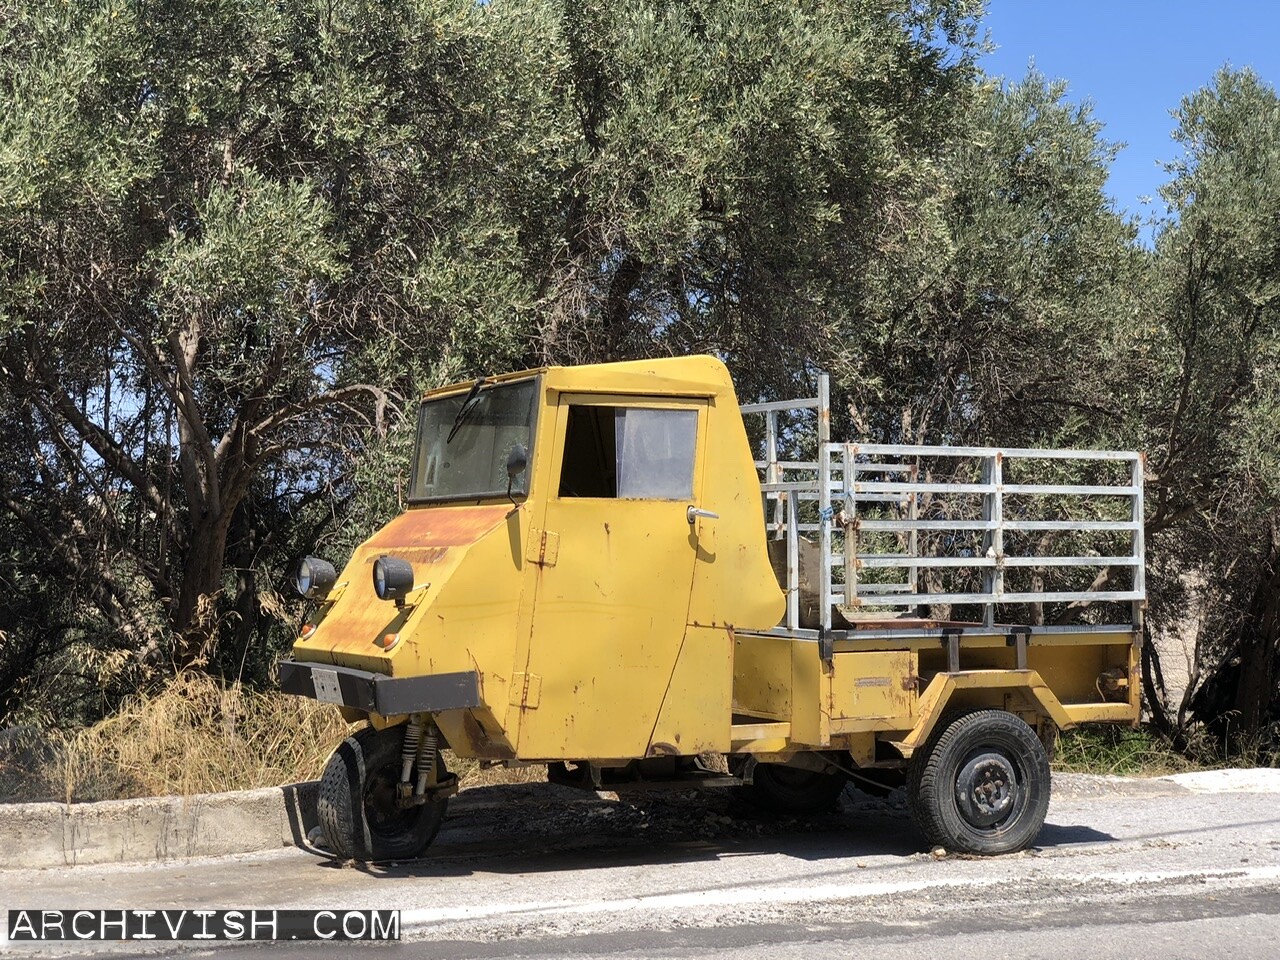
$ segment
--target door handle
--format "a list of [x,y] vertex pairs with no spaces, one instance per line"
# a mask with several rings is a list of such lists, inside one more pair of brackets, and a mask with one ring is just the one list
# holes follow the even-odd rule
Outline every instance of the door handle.
[[719,519],[719,514],[690,505],[687,510],[687,519],[689,524],[693,525],[698,518],[709,519]]

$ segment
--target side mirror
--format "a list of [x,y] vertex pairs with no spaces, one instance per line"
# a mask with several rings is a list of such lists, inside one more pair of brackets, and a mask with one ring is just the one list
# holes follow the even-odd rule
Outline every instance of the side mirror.
[[528,451],[524,444],[516,443],[508,452],[506,460],[506,473],[510,484],[528,468]]
[[519,507],[511,491],[514,480],[526,471],[528,464],[528,448],[523,444],[516,442],[508,452],[505,465],[508,479],[507,494],[514,507]]

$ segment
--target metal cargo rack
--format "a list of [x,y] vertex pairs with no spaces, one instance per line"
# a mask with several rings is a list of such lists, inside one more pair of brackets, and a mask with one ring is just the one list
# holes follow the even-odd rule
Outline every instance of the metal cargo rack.
[[[1140,634],[1145,600],[1143,517],[1143,456],[1138,452],[935,446],[830,442],[829,377],[819,374],[816,398],[742,405],[741,412],[764,417],[763,458],[758,460],[769,539],[785,543],[785,571],[777,570],[787,597],[785,618],[772,634],[820,641],[828,658],[832,641],[850,639],[943,638],[972,632],[1020,635],[1019,649],[1032,635],[1113,632]],[[1052,623],[1025,613],[1063,603],[1072,618],[1099,609],[1121,622]],[[1103,474],[1103,480],[1054,477],[1054,482],[1026,482],[1029,473]],[[802,623],[802,585],[810,588],[818,615]],[[1091,539],[1106,541],[1106,552],[1051,549],[1056,540],[1070,550]],[[816,459],[780,459],[780,446],[814,451]],[[1097,570],[1092,583],[1043,583]],[[802,545],[810,554],[816,544],[818,571],[803,570]],[[934,612],[957,607],[978,615],[954,620]],[[969,580],[962,590],[938,585],[946,575]],[[797,425],[796,417],[816,414],[816,430]],[[1039,576],[1031,588],[1005,582]],[[944,501],[969,509],[941,510]]]

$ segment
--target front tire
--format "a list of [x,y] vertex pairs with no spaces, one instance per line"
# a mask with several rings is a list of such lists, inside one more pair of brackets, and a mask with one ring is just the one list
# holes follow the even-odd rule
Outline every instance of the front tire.
[[[341,743],[330,758],[321,778],[317,808],[320,827],[330,850],[339,858],[372,861],[413,858],[422,854],[438,834],[447,806],[447,798],[405,808],[395,805],[396,788],[401,774],[401,752],[405,728],[400,725],[380,731],[370,727],[361,730]],[[437,781],[443,780],[446,775],[443,762],[437,757]]]
[[957,853],[995,855],[1023,850],[1034,842],[1046,818],[1050,794],[1050,773],[1047,752],[1034,730],[1019,718],[1005,711],[989,709],[962,714],[951,719],[912,760],[908,791],[910,808],[915,822],[930,843]]

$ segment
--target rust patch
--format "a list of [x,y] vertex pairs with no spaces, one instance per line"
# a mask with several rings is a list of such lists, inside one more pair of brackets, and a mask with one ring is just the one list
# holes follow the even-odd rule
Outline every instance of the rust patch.
[[465,734],[470,741],[474,752],[477,757],[488,759],[515,759],[515,753],[511,746],[504,742],[494,740],[475,717],[473,711],[467,710],[462,713],[462,724]]
[[678,748],[671,744],[663,742],[658,742],[651,744],[646,754],[647,757],[679,756],[680,752]]
[[471,544],[503,522],[509,508],[501,505],[484,506],[421,507],[410,509],[386,525],[368,541],[367,546],[372,549],[444,548]]

